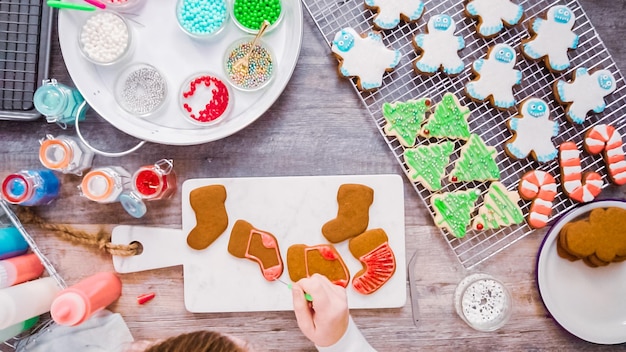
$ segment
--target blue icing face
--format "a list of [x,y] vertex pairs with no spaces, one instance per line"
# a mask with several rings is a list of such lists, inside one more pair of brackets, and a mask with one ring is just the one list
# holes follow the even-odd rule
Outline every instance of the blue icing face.
[[558,23],[566,24],[570,22],[572,19],[572,13],[570,9],[568,7],[564,6],[556,6],[554,9],[553,15],[553,19]]
[[505,63],[507,64],[512,62],[513,61],[515,57],[515,53],[512,48],[504,46],[499,48],[495,55],[495,59],[500,62]]
[[441,31],[445,31],[449,29],[452,23],[452,19],[449,15],[441,14],[443,15],[438,15],[433,18],[434,22],[434,28]]
[[533,99],[526,104],[526,111],[533,117],[538,118],[543,116],[547,113],[548,107],[546,103],[540,100],[534,99]]
[[614,83],[614,79],[611,75],[607,74],[603,74],[599,75],[598,80],[599,85],[602,89],[609,90],[611,89]]
[[354,43],[355,39],[353,35],[346,30],[344,29],[337,33],[333,42],[333,45],[337,47],[340,51],[345,52],[349,51],[354,45]]

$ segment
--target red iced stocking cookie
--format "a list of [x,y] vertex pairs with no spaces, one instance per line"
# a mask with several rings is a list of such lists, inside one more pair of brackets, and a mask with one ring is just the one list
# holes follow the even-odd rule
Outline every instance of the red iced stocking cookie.
[[225,206],[226,194],[226,188],[222,185],[210,185],[195,189],[190,192],[190,204],[195,213],[197,224],[190,232],[187,238],[187,242],[190,247],[197,250],[205,249],[219,237],[226,229],[228,225],[228,218]]
[[394,254],[388,242],[388,237],[383,229],[371,229],[353,238],[349,242],[349,248],[354,257],[358,259],[363,264],[363,269],[356,274],[352,281],[352,285],[357,292],[364,294],[370,294],[374,292],[384,285],[393,275],[396,269],[396,263]]
[[273,235],[267,232],[256,229],[249,223],[243,220],[237,220],[233,226],[228,246],[228,250],[234,257],[249,259],[258,263],[265,279],[269,281],[273,281],[281,276],[284,268],[277,240]]

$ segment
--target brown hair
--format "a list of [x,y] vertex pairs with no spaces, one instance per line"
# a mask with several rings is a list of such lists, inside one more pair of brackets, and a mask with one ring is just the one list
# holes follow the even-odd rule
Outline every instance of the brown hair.
[[161,342],[147,348],[144,352],[246,352],[247,349],[239,345],[229,337],[218,332],[203,330],[183,334],[171,337]]

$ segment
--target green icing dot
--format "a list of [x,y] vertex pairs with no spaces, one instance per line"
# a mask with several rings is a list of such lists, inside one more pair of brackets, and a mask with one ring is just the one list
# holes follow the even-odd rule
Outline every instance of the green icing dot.
[[454,143],[447,141],[440,144],[434,144],[408,149],[404,152],[404,157],[405,161],[411,170],[410,177],[418,180],[427,188],[432,191],[442,189],[441,180],[444,176],[446,166],[448,165],[450,156],[454,149]]
[[450,178],[453,182],[462,181],[474,181],[497,180],[500,178],[500,171],[495,160],[496,152],[495,148],[486,146],[482,139],[476,134],[472,134],[466,144],[462,149],[461,155],[456,164]]
[[437,195],[433,196],[433,205],[440,219],[437,225],[448,228],[451,234],[460,239],[465,236],[467,227],[471,220],[471,215],[475,202],[480,195],[480,191],[476,189],[446,193],[442,195]]
[[479,210],[479,215],[476,221],[483,225],[483,229],[494,229],[505,226],[522,223],[524,220],[524,216],[518,204],[509,198],[509,192],[500,182],[493,182],[490,186],[488,193],[485,197],[484,205]]
[[425,137],[449,138],[460,139],[467,139],[470,135],[469,127],[467,121],[470,112],[469,109],[461,105],[452,93],[446,93],[443,97],[441,102],[436,105],[434,113],[429,118],[428,122],[423,127],[420,134]]
[[387,122],[385,130],[388,135],[393,135],[397,136],[402,144],[409,147],[414,145],[421,126],[425,118],[425,114],[428,110],[430,105],[430,99],[426,98],[416,100],[410,100],[406,102],[388,103],[384,103],[382,108],[383,116]]
[[280,16],[282,9],[281,0],[235,0],[233,4],[233,17],[244,27],[254,30],[260,29],[262,23],[266,19],[270,24],[274,24]]

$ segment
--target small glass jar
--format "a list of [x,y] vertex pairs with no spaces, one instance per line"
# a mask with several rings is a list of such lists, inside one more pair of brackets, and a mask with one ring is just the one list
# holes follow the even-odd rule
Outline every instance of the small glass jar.
[[54,173],[50,170],[24,170],[8,175],[4,180],[2,184],[2,194],[4,199],[10,203],[25,206],[36,206],[49,204],[59,196],[60,188],[60,181]]
[[55,138],[51,135],[47,135],[45,139],[40,140],[39,158],[41,162],[46,168],[68,174],[73,174],[81,176],[84,171],[90,168],[94,157],[94,152],[77,139],[73,137],[61,135]]
[[266,43],[260,40],[252,47],[253,36],[237,40],[231,44],[225,53],[224,60],[224,68],[225,74],[229,82],[237,89],[244,91],[254,91],[259,90],[265,87],[270,83],[276,72],[276,63],[272,51]]
[[42,85],[36,90],[33,99],[34,105],[38,112],[46,117],[47,122],[52,123],[58,123],[62,125],[70,124],[74,124],[78,115],[80,121],[84,121],[87,108],[80,108],[84,101],[84,98],[78,90],[60,83],[56,79],[42,80]]
[[226,0],[178,0],[176,7],[176,14],[177,22],[182,31],[191,37],[197,39],[208,39],[213,38],[223,32],[230,17]]
[[138,10],[140,8],[145,4],[146,0],[98,0],[105,4],[107,9],[108,9],[120,12],[125,12]]
[[79,188],[81,195],[90,200],[100,203],[110,203],[117,202],[122,194],[130,189],[130,185],[131,177],[130,173],[123,168],[118,166],[110,166],[93,169],[84,176]]
[[232,4],[232,14],[233,20],[237,27],[248,33],[257,33],[261,27],[264,20],[267,20],[270,24],[266,31],[269,32],[278,27],[281,22],[283,15],[283,5],[281,0],[234,0]]
[[125,111],[135,116],[142,117],[146,117],[153,114],[163,106],[167,98],[167,82],[161,72],[151,65],[142,63],[138,63],[129,66],[121,72],[117,79],[115,86],[115,97],[118,104]]
[[79,30],[79,35],[78,39],[81,52],[86,59],[91,62],[98,65],[111,65],[120,62],[125,58],[129,56],[132,48],[132,31],[128,23],[123,17],[112,11],[97,11],[92,15],[88,17]]
[[455,291],[454,296],[455,308],[458,315],[471,327],[479,331],[494,331],[500,328],[507,322],[510,317],[512,309],[512,305],[510,293],[503,283],[489,275],[481,273],[466,276],[458,285]]
[[169,159],[161,159],[154,164],[140,167],[134,174],[132,178],[132,187],[134,192],[138,194],[140,198],[148,200],[160,200],[170,198],[175,192],[177,187],[176,182],[176,176],[173,170],[173,161]]
[[206,126],[217,124],[225,119],[232,109],[233,103],[233,95],[228,84],[218,76],[212,73],[199,73],[193,75],[183,82],[179,95],[179,104],[182,112],[187,120],[197,125]]

